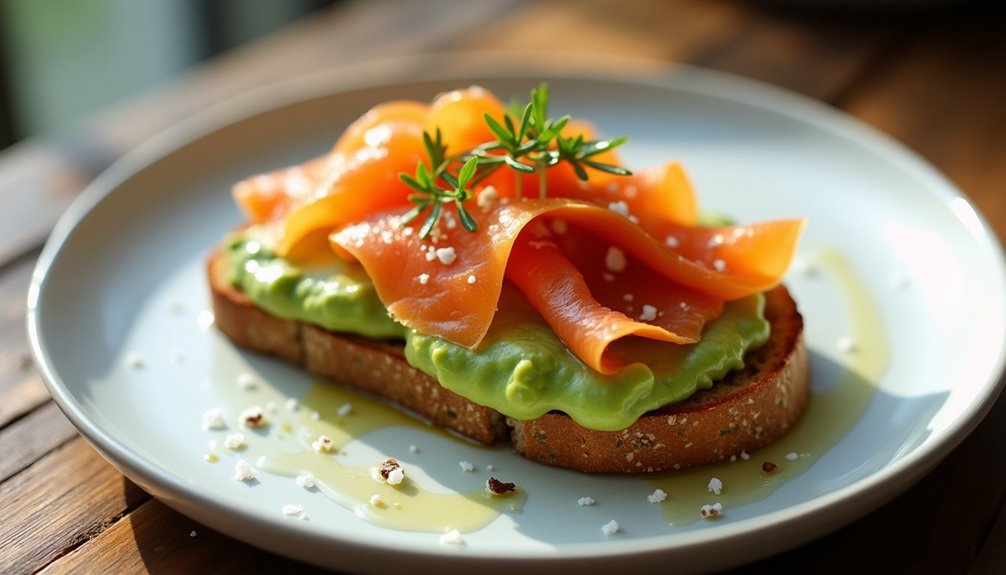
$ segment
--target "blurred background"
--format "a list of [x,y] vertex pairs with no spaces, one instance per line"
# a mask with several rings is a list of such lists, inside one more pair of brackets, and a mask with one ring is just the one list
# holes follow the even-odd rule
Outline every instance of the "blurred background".
[[[362,4],[358,0],[143,0],[0,0],[0,149],[31,136],[65,130],[85,117],[167,80],[198,63],[276,31],[296,21],[337,4]],[[853,39],[867,29],[875,37],[877,28],[898,29],[938,28],[981,19],[1006,3],[995,0],[772,0],[752,1],[704,0],[717,9],[734,9],[739,5],[765,13],[776,20],[809,19],[810,28],[824,28],[834,33],[837,19],[840,33]],[[659,41],[652,22],[646,22],[646,13],[652,2],[626,2],[623,12],[616,20],[590,0],[577,3],[585,18],[593,13],[613,27],[640,26],[640,41]],[[426,2],[448,8],[439,18],[451,18],[453,9],[479,10],[479,2]],[[667,35],[680,33],[681,25],[667,22]],[[389,18],[393,16],[395,2],[384,0]],[[401,7],[425,4],[414,0],[401,0]],[[339,34],[338,21],[333,21],[332,34]],[[667,0],[667,4],[695,4]],[[560,0],[540,4],[565,4]],[[593,49],[605,50],[601,43]]]
[[332,0],[0,0],[0,148],[33,135],[55,132],[130,95],[149,88],[202,61],[250,41],[333,4]]

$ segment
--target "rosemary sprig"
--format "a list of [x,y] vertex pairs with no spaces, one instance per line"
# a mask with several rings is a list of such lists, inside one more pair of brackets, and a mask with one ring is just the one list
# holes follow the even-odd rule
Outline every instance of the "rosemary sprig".
[[[447,170],[454,159],[446,156],[446,147],[443,143],[441,133],[438,129],[432,138],[428,132],[424,132],[424,142],[429,162],[429,167],[421,161],[417,165],[415,176],[403,172],[399,174],[400,180],[418,193],[410,194],[409,199],[417,205],[403,216],[403,223],[408,223],[414,220],[429,209],[427,216],[419,231],[419,236],[425,239],[438,225],[443,212],[443,204],[453,202],[462,225],[468,232],[476,232],[477,224],[462,203],[472,196],[470,187],[480,159],[474,156],[468,159],[461,168],[456,177]],[[449,188],[442,187],[441,181],[447,184]]]
[[587,181],[589,176],[585,169],[584,165],[597,170],[621,176],[631,175],[630,171],[622,167],[597,161],[591,158],[597,155],[624,144],[627,140],[625,136],[610,140],[598,140],[585,142],[582,135],[574,137],[566,137],[558,136],[557,141],[557,148],[553,153],[558,161],[565,161],[571,165],[578,178],[583,181]]
[[[532,91],[528,104],[511,103],[510,110],[503,114],[501,122],[487,113],[483,115],[486,125],[496,138],[459,155],[447,157],[439,128],[433,137],[424,131],[424,141],[429,163],[419,162],[415,175],[399,174],[400,179],[416,192],[408,198],[417,205],[403,217],[406,224],[430,209],[420,231],[420,237],[425,238],[436,228],[442,215],[443,205],[453,201],[463,227],[470,232],[477,231],[477,224],[462,204],[472,196],[472,188],[504,165],[515,172],[515,196],[523,198],[523,175],[538,174],[538,191],[541,198],[547,197],[547,169],[564,162],[570,164],[579,180],[589,180],[588,168],[622,176],[632,174],[628,169],[598,161],[595,156],[624,144],[628,138],[587,140],[581,135],[566,137],[561,133],[570,120],[569,114],[553,119],[548,116],[548,85],[544,83]],[[460,161],[465,161],[455,176],[449,169]]]

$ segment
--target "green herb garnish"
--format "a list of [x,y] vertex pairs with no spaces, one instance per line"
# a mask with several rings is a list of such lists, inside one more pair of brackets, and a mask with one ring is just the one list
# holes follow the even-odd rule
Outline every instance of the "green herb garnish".
[[[431,137],[428,132],[424,132],[424,143],[429,161],[429,167],[420,160],[414,176],[403,172],[398,175],[402,181],[417,192],[410,195],[409,199],[417,205],[403,216],[403,223],[409,223],[429,208],[430,212],[420,229],[419,233],[421,238],[426,238],[438,224],[442,214],[443,205],[453,201],[463,227],[471,233],[477,230],[476,223],[463,204],[472,194],[469,186],[474,175],[479,161],[474,155],[466,161],[456,177],[447,170],[454,159],[446,157],[446,146],[442,143],[441,131],[437,129],[435,136]],[[445,182],[451,189],[445,189],[439,182]]]
[[[419,162],[415,174],[399,173],[400,180],[417,192],[408,198],[418,204],[404,216],[404,223],[410,222],[429,209],[429,213],[419,231],[421,238],[425,238],[438,226],[444,204],[453,202],[463,227],[470,232],[477,231],[477,224],[462,204],[473,195],[471,188],[501,167],[506,166],[515,172],[515,191],[518,199],[523,198],[522,179],[523,174],[538,174],[538,196],[547,197],[547,169],[564,162],[569,163],[580,180],[588,181],[587,167],[617,175],[631,175],[630,171],[621,167],[596,161],[594,156],[622,145],[628,140],[624,137],[608,140],[585,140],[583,136],[563,137],[560,133],[570,120],[568,114],[552,120],[548,115],[548,86],[544,83],[531,91],[531,99],[526,105],[511,104],[511,110],[503,114],[502,123],[488,114],[484,114],[484,121],[496,138],[456,156],[447,156],[439,128],[434,136],[424,131],[424,141],[429,163]],[[451,167],[464,161],[456,175],[451,172]],[[521,109],[519,121],[515,119]]]

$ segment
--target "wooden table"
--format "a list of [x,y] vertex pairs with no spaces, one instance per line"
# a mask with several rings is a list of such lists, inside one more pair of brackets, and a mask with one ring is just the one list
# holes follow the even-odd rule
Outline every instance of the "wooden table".
[[[543,59],[579,54],[582,65],[631,55],[622,65],[640,73],[668,61],[686,62],[771,82],[837,107],[907,144],[939,168],[973,198],[1001,238],[1006,236],[1006,26],[1003,12],[986,9],[866,12],[849,9],[786,9],[781,4],[717,0],[590,0],[586,1],[446,0],[396,2],[372,0],[340,4],[294,26],[206,64],[148,94],[100,114],[80,130],[65,138],[32,140],[0,153],[0,518],[0,572],[254,572],[307,567],[242,544],[174,512],[124,478],[87,445],[52,403],[30,358],[24,330],[25,296],[35,258],[56,217],[101,167],[169,124],[221,99],[263,84],[321,68],[380,57],[427,52],[509,51]],[[900,497],[853,524],[819,540],[747,567],[755,572],[1006,572],[1006,449],[1006,400],[999,402],[978,429],[936,469]]]

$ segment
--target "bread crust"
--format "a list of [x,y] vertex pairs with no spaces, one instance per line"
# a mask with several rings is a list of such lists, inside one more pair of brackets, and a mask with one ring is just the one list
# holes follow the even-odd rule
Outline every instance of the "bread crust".
[[769,342],[745,357],[746,367],[683,402],[644,414],[630,427],[617,433],[586,429],[561,412],[552,412],[530,421],[514,420],[441,387],[436,380],[406,362],[401,342],[378,340],[331,332],[306,323],[278,318],[260,309],[228,282],[225,256],[218,249],[209,258],[206,266],[216,327],[238,345],[257,352],[274,355],[323,376],[389,400],[437,424],[487,444],[509,441],[517,452],[534,461],[591,473],[642,473],[690,467],[713,462],[767,445],[786,432],[799,419],[809,397],[809,365],[803,334],[803,320],[786,288],[781,285],[766,294],[766,317],[773,326]]

